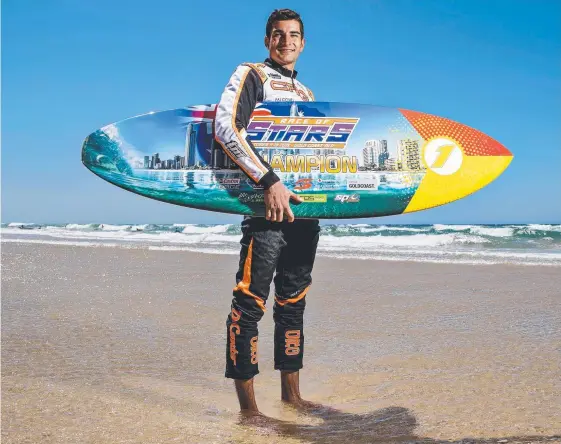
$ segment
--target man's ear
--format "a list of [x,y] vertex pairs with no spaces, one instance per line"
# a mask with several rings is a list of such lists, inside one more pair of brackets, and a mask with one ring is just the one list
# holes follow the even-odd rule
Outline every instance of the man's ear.
[[269,45],[270,41],[269,37],[265,36],[264,41],[265,46],[268,50],[269,49]]

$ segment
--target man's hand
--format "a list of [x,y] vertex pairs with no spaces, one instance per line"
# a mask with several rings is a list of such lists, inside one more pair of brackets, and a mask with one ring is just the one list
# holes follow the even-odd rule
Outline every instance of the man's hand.
[[281,182],[276,182],[264,192],[266,219],[275,222],[282,222],[285,214],[287,216],[288,222],[294,222],[294,215],[291,209],[289,202],[291,198],[299,203],[303,202],[301,198],[286,188],[286,186]]

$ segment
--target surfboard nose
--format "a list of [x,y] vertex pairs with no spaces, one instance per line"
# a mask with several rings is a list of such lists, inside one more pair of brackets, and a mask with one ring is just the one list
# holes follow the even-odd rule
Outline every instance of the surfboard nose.
[[438,137],[448,137],[454,140],[460,144],[466,156],[513,156],[513,154],[502,144],[482,132],[457,122],[444,118],[421,112],[399,109],[402,114],[411,124],[425,141]]
[[425,141],[421,156],[426,173],[417,191],[409,203],[404,213],[416,211],[445,204],[466,196],[484,187],[498,177],[508,167],[514,156],[504,145],[485,134],[477,130],[449,119],[414,111],[400,109],[401,113]]

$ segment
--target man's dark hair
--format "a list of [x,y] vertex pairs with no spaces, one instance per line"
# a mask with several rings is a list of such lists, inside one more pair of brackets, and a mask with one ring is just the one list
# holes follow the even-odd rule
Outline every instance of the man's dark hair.
[[266,36],[270,38],[272,30],[273,24],[278,21],[290,20],[294,20],[299,21],[302,38],[304,37],[304,26],[301,18],[299,14],[293,10],[287,9],[281,9],[279,10],[274,10],[269,17],[266,26]]

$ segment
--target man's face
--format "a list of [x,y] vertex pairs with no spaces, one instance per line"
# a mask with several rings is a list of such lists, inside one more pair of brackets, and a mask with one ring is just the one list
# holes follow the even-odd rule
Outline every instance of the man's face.
[[299,22],[295,20],[283,20],[274,23],[272,29],[270,38],[265,37],[265,44],[269,51],[270,58],[288,69],[293,69],[295,63],[304,48],[305,42],[302,36]]

